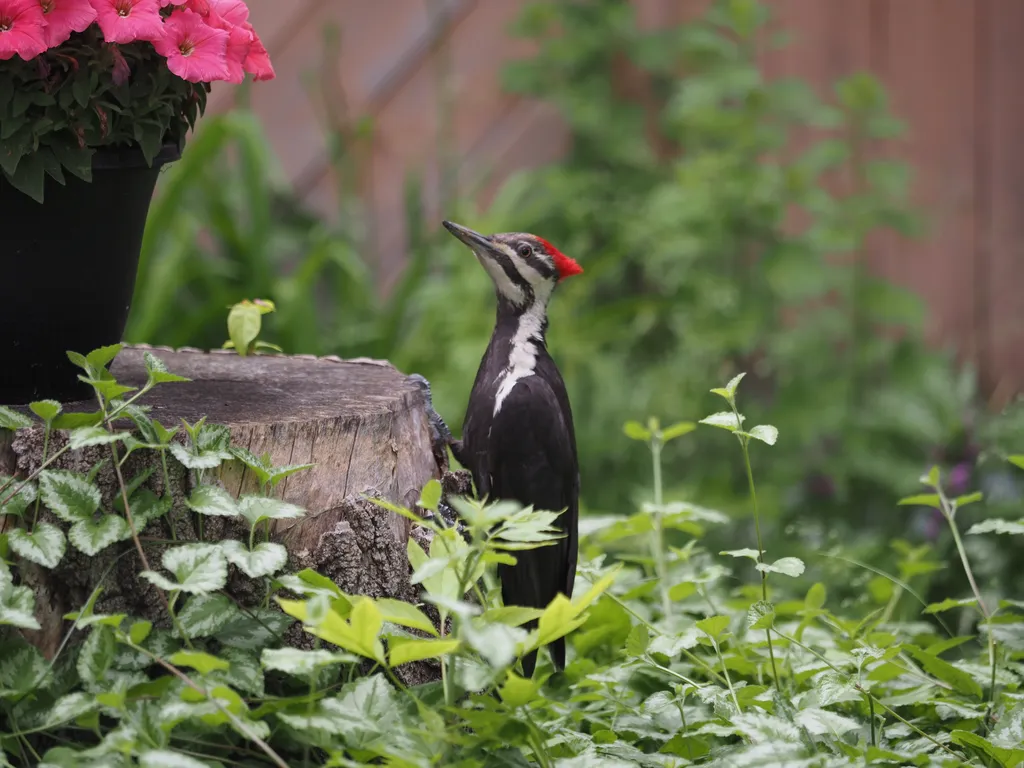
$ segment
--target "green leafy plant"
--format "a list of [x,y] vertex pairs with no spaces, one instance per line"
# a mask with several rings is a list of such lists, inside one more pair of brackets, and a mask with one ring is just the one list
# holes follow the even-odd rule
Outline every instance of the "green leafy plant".
[[246,299],[230,307],[227,323],[230,338],[222,344],[223,349],[235,349],[241,357],[253,354],[262,349],[271,349],[282,353],[281,347],[257,338],[261,330],[262,324],[262,316],[275,311],[275,306],[273,302],[265,299],[258,299],[251,301]]

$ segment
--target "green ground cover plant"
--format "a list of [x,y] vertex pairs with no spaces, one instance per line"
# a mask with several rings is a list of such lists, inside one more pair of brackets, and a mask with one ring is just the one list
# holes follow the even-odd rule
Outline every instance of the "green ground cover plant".
[[[709,530],[729,528],[728,515],[666,495],[663,450],[677,441],[707,442],[719,430],[732,434],[734,460],[748,480],[746,513],[760,529],[761,466],[787,435],[744,414],[743,374],[712,390],[724,407],[695,423],[628,422],[625,435],[647,446],[653,498],[630,515],[588,516],[581,521],[581,565],[574,599],[557,598],[543,610],[498,605],[494,565],[556,536],[552,512],[455,498],[463,533],[432,513],[442,498],[439,483],[428,483],[414,509],[379,504],[430,529],[430,545],[408,544],[412,580],[422,588],[418,604],[346,594],[314,571],[286,572],[283,547],[266,539],[265,521],[304,513],[274,496],[278,480],[305,467],[273,467],[230,444],[226,430],[209,423],[162,425],[146,412],[146,395],[154,386],[189,386],[152,355],[147,356],[148,383],[137,391],[117,383],[107,368],[119,346],[73,357],[97,392],[96,413],[64,414],[55,402],[32,403],[32,416],[0,408],[0,428],[19,429],[41,423],[46,435],[67,431],[69,440],[28,477],[0,479],[0,512],[7,523],[0,544],[0,762],[10,766],[483,766],[884,765],[1015,766],[1024,761],[1024,610],[1019,596],[976,579],[965,540],[1024,535],[1021,510],[964,527],[961,510],[986,504],[980,493],[947,496],[938,467],[920,477],[921,494],[891,503],[935,508],[949,528],[970,588],[929,605],[912,584],[933,566],[927,546],[905,552],[896,573],[870,569],[892,587],[837,599],[833,586],[863,566],[843,562],[843,574],[732,530],[728,550],[707,547]],[[92,557],[120,541],[144,549],[138,534],[148,521],[166,513],[244,519],[250,540],[173,542],[139,576],[159,588],[166,614],[157,622],[95,612],[101,582],[86,605],[66,617],[73,623],[55,658],[47,661],[18,631],[37,627],[33,594],[20,580],[26,568],[54,568],[72,547]],[[104,444],[118,468],[131,451],[153,451],[195,473],[187,510],[175,510],[141,478],[120,478],[120,506],[100,510],[100,494],[89,475],[49,469],[59,453]],[[225,461],[242,461],[263,480],[260,493],[233,498],[203,475]],[[535,680],[519,677],[515,665],[520,655],[569,633],[567,670],[554,674],[544,655]],[[266,584],[266,600],[256,607],[235,604],[224,589],[235,570]],[[403,664],[436,659],[438,681],[410,687],[398,677]],[[316,643],[307,651],[283,645],[281,635],[296,620]],[[899,599],[912,607],[903,619],[892,610]],[[1024,468],[1024,455],[1010,454],[1008,463]]]

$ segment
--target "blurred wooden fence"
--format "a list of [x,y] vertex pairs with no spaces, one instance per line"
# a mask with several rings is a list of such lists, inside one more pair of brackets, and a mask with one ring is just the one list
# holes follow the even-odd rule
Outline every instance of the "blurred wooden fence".
[[[914,166],[916,202],[930,215],[930,237],[923,243],[882,242],[871,254],[876,271],[916,290],[930,307],[929,333],[936,342],[952,345],[979,366],[987,390],[1001,401],[1024,385],[1024,14],[1024,0],[766,0],[793,38],[791,46],[764,59],[767,76],[801,76],[824,90],[836,79],[861,69],[876,73],[886,84],[895,114],[909,125],[909,136],[892,149]],[[497,181],[514,169],[550,162],[564,152],[568,140],[555,112],[548,106],[501,93],[499,74],[504,61],[531,53],[530,44],[507,36],[507,27],[528,0],[249,0],[252,16],[272,54],[279,78],[251,90],[251,106],[261,117],[286,172],[309,203],[329,213],[335,205],[323,127],[322,92],[311,92],[306,80],[319,72],[336,109],[372,117],[374,131],[365,151],[361,191],[369,207],[370,230],[383,274],[393,273],[401,264],[404,244],[403,187],[409,170],[423,174],[426,215],[440,219],[441,156],[456,157],[460,182],[491,173]],[[633,0],[643,26],[671,25],[700,9],[706,0]],[[341,50],[324,68],[323,28],[331,22],[340,26]],[[211,109],[230,107],[231,92],[219,88]],[[448,97],[437,91],[443,69],[450,73]],[[450,97],[452,110],[438,109]]]

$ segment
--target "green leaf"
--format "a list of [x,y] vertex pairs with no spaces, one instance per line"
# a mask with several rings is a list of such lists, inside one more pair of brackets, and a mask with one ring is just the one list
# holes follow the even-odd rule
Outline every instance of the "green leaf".
[[246,495],[239,500],[239,511],[251,526],[255,526],[259,522],[270,519],[295,519],[304,516],[305,512],[302,507],[277,499],[269,497]]
[[9,515],[15,517],[21,517],[31,504],[36,500],[37,492],[36,486],[29,482],[22,484],[15,479],[4,475],[0,475],[0,487],[5,486],[9,481],[11,486],[0,492],[0,501],[7,500],[0,507],[0,515]]
[[755,562],[759,559],[759,555],[758,551],[750,548],[742,548],[744,549],[722,551],[718,554],[739,558],[745,557],[755,561]]
[[435,636],[439,634],[430,618],[418,608],[410,603],[404,601],[387,598],[378,598],[375,602],[382,615],[383,620],[389,622],[403,626],[420,630]]
[[952,742],[961,746],[969,747],[983,754],[1000,765],[1009,767],[1020,765],[1024,760],[1024,749],[1016,747],[1000,747],[981,736],[964,730],[955,729],[950,732],[950,737]]
[[935,614],[956,608],[968,607],[977,605],[977,598],[958,599],[948,598],[940,602],[927,605],[923,610],[924,613]]
[[758,563],[755,565],[756,569],[763,572],[778,573],[793,577],[798,577],[805,571],[805,565],[801,559],[794,557],[784,557],[771,564],[763,563]]
[[58,401],[52,400],[44,400],[30,403],[29,408],[42,420],[49,425],[53,420],[62,410],[62,405]]
[[984,497],[983,493],[980,491],[957,497],[954,501],[958,509],[967,506],[967,505],[981,501]]
[[280,671],[301,678],[307,678],[321,667],[344,663],[357,663],[360,658],[347,654],[337,653],[319,649],[308,651],[288,647],[276,649],[263,649],[261,656],[261,663],[266,669]]
[[758,425],[749,430],[748,435],[753,438],[761,441],[769,445],[775,445],[778,437],[778,432],[777,428],[771,425]]
[[209,768],[209,764],[183,753],[165,749],[154,749],[141,752],[139,756],[139,768]]
[[825,604],[827,595],[826,588],[823,583],[817,582],[809,589],[805,598],[805,608],[812,610],[820,610]]
[[681,601],[686,599],[697,592],[697,586],[691,582],[680,582],[669,589],[669,598],[673,601]]
[[1019,468],[1024,469],[1024,454],[1017,455],[1011,455],[1006,458],[1010,463]]
[[920,482],[923,484],[933,488],[938,488],[940,480],[940,471],[938,466],[932,466],[928,472],[920,478]]
[[515,708],[525,706],[536,698],[540,683],[531,679],[521,677],[510,671],[505,682],[498,691],[502,701],[510,707]]
[[100,426],[84,426],[70,431],[69,442],[71,449],[76,450],[86,447],[113,443],[124,439],[129,434],[122,432],[109,432]]
[[169,657],[168,661],[172,664],[196,669],[201,674],[208,674],[216,670],[225,670],[231,667],[229,663],[210,654],[201,651],[187,650],[181,650]]
[[250,345],[258,337],[261,327],[261,313],[258,307],[250,303],[243,302],[234,305],[229,312],[227,324],[230,338],[238,354],[244,356],[248,354]]
[[114,660],[116,645],[113,632],[109,626],[97,625],[92,628],[81,646],[77,662],[77,671],[82,680],[92,688],[100,686],[104,679]]
[[436,640],[395,637],[389,641],[389,663],[393,667],[430,658],[436,658],[456,651],[460,646],[460,641],[456,639],[440,639]]
[[697,424],[687,421],[674,424],[663,430],[661,437],[665,443],[687,434],[695,430]]
[[1024,519],[1017,521],[1010,521],[998,518],[989,518],[973,525],[967,532],[967,534],[976,534],[991,533],[1015,535],[1024,535]]
[[904,644],[901,648],[915,658],[928,673],[952,686],[960,692],[975,696],[980,699],[984,695],[981,686],[967,673],[957,668],[940,658],[914,645]]
[[379,638],[380,630],[383,624],[383,617],[370,598],[361,597],[354,599],[349,621],[345,621],[336,611],[329,611],[322,621],[314,626],[308,623],[308,601],[294,601],[277,598],[277,602],[285,613],[306,623],[307,631],[347,651],[384,663],[384,650]]
[[260,542],[251,552],[241,542],[234,540],[224,540],[219,544],[224,555],[228,562],[234,565],[250,578],[259,578],[271,575],[284,568],[288,560],[288,552],[281,544],[270,542]]
[[764,601],[758,601],[750,606],[747,617],[748,627],[753,630],[764,629],[769,629],[774,626],[775,614],[775,608],[772,603]]
[[864,726],[855,720],[827,710],[812,707],[798,711],[794,717],[794,721],[813,735],[832,735],[838,738],[851,731],[859,730]]
[[62,413],[55,418],[51,426],[55,429],[66,430],[71,430],[83,427],[97,426],[103,422],[103,413],[100,411],[92,412],[66,412]]
[[71,523],[90,518],[97,510],[101,501],[101,495],[99,489],[82,475],[63,470],[43,470],[39,476],[39,493],[44,504],[58,517],[65,522]]
[[145,365],[150,383],[154,384],[184,382],[192,381],[190,379],[170,372],[165,363],[150,352],[146,351],[143,356]]
[[421,508],[436,511],[442,498],[442,487],[439,481],[435,479],[431,479],[423,488],[421,492],[418,504]]
[[636,624],[630,631],[626,639],[625,650],[628,655],[634,657],[639,657],[644,655],[650,644],[650,635],[646,626],[642,624]]
[[149,636],[153,628],[152,622],[145,620],[135,620],[132,624],[129,630],[129,638],[131,642],[137,645],[141,645]]
[[224,628],[240,611],[227,595],[216,593],[214,594],[197,594],[190,597],[185,605],[178,614],[178,621],[186,635],[191,638],[200,638],[214,636]]
[[186,503],[191,510],[200,514],[211,516],[233,517],[239,514],[238,506],[234,498],[225,489],[211,485],[200,485],[194,489]]
[[[39,630],[41,627],[34,614],[35,608],[35,598],[31,589],[26,586],[12,586],[8,580],[5,586],[4,581],[0,578],[0,626],[6,625],[22,629]],[[6,566],[0,562],[0,574]]]
[[29,417],[24,415],[5,406],[0,406],[0,428],[14,430],[31,427],[33,423]]
[[646,442],[650,441],[652,435],[650,431],[637,421],[627,421],[623,427],[625,435],[631,439]]
[[696,627],[715,640],[729,627],[730,621],[729,616],[717,615],[696,622]]
[[143,571],[140,575],[159,587],[169,591],[176,590],[192,593],[208,593],[223,588],[227,579],[227,562],[219,546],[207,544],[186,544],[167,549],[162,556],[162,565],[176,577],[177,583],[170,581],[160,574],[150,571]]
[[96,349],[86,354],[86,362],[95,370],[106,368],[117,356],[124,347],[124,343],[117,343]]
[[101,516],[97,519],[89,518],[75,522],[68,531],[68,539],[75,548],[87,555],[94,556],[115,542],[131,538],[131,528],[125,519],[117,515],[106,514]]
[[15,528],[8,533],[8,544],[15,553],[28,560],[49,569],[55,568],[60,562],[65,552],[66,542],[63,532],[55,526],[46,522],[38,522],[31,534],[20,528]]
[[929,506],[937,509],[941,509],[940,497],[936,494],[919,494],[900,499],[897,505],[925,506]]
[[702,419],[699,423],[727,430],[727,431],[734,432],[740,429],[744,417],[740,414],[738,418],[733,412],[718,412]]

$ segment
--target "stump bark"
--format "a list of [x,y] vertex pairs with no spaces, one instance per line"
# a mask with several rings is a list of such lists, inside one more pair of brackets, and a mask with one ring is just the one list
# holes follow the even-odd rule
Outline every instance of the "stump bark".
[[[425,483],[444,474],[433,452],[425,399],[419,388],[387,362],[276,355],[244,358],[232,353],[136,346],[124,348],[109,370],[122,383],[138,387],[146,381],[143,353],[150,350],[174,373],[193,379],[190,383],[162,384],[140,402],[151,407],[150,416],[168,427],[202,418],[230,429],[232,442],[259,456],[267,452],[274,466],[312,463],[313,467],[285,478],[272,494],[306,509],[304,518],[274,521],[271,538],[289,549],[289,571],[311,568],[332,579],[347,593],[415,600],[406,548],[413,523],[365,500],[370,495],[411,507]],[[52,572],[26,564],[20,577],[35,590],[41,630],[25,634],[48,658],[56,651],[67,627],[62,615],[82,607],[97,584],[105,588],[94,610],[103,613],[125,612],[167,627],[167,616],[153,586],[137,577],[142,566],[130,540],[110,547],[90,559],[69,547],[60,565]],[[193,475],[169,456],[172,511],[140,532],[150,566],[156,569],[173,531],[178,542],[198,539],[197,517],[184,504],[194,484]],[[43,451],[41,428],[29,428],[0,439],[0,472],[25,476],[40,467]],[[165,490],[159,454],[140,450],[128,457],[122,472],[126,480],[154,466],[145,486],[161,497]],[[232,460],[213,471],[231,495],[258,491],[257,479],[242,463]],[[53,467],[83,472],[110,455],[107,445],[66,452]],[[242,604],[259,604],[265,588],[232,568],[228,590]],[[241,538],[245,531],[234,519],[204,517],[204,540]],[[110,461],[95,476],[109,510],[120,489]],[[65,404],[65,412],[95,410],[93,403]],[[52,437],[50,451],[63,446],[63,435]]]

